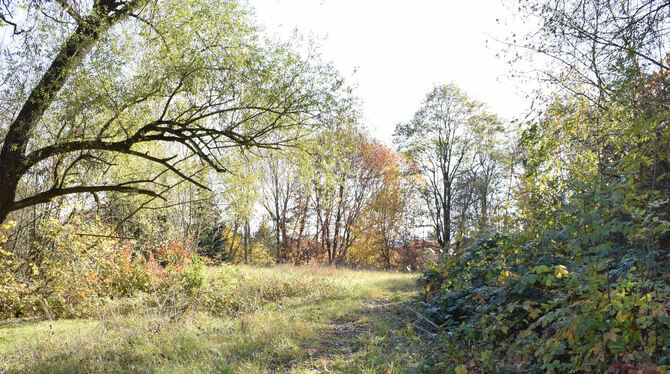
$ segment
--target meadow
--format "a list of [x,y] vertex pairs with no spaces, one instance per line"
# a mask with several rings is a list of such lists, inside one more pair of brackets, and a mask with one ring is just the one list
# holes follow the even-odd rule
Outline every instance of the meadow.
[[323,267],[298,267],[282,266],[271,268],[223,265],[207,267],[205,283],[196,295],[187,296],[177,290],[160,295],[140,293],[131,297],[110,300],[99,308],[98,315],[90,318],[49,320],[11,320],[0,323],[0,368],[5,373],[155,373],[264,373],[277,372],[300,373],[334,372],[395,373],[432,370],[427,341],[418,337],[422,332],[415,312],[418,292],[415,274],[349,270]]

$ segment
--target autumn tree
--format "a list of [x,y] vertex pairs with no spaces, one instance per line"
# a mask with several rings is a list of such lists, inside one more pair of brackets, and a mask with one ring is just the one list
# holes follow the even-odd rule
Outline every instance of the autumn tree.
[[408,178],[414,178],[408,171],[409,166],[404,160],[402,155],[396,154],[386,147],[377,143],[371,143],[368,148],[363,162],[366,168],[372,171],[375,178],[371,188],[373,192],[368,200],[364,202],[361,214],[353,224],[356,241],[352,250],[352,260],[356,263],[360,263],[368,265],[380,265],[388,271],[395,265],[394,260],[396,249],[403,245],[411,236],[411,230],[415,228],[411,222],[414,193]]
[[375,142],[354,124],[336,127],[320,135],[314,159],[312,180],[313,200],[316,221],[317,235],[330,264],[343,264],[347,259],[349,250],[356,240],[356,236],[353,230],[354,225],[360,218],[364,209],[374,194],[376,186],[381,175],[381,169],[370,162],[374,157]]

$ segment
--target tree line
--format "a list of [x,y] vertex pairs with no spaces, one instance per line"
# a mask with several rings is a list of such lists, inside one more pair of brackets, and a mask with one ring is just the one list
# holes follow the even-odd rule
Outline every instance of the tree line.
[[443,248],[504,225],[506,195],[499,186],[509,182],[510,154],[502,135],[506,126],[481,103],[471,100],[453,84],[435,87],[411,121],[396,126],[396,151],[369,136],[360,122],[356,99],[338,72],[318,59],[318,51],[306,43],[269,40],[257,30],[250,10],[238,2],[94,1],[90,3],[3,1],[3,52],[0,67],[3,76],[1,178],[0,220],[18,222],[10,237],[13,250],[26,260],[48,247],[39,230],[50,217],[66,223],[80,216],[112,228],[113,236],[156,244],[179,236],[215,260],[250,263],[322,263],[336,265],[415,269]]

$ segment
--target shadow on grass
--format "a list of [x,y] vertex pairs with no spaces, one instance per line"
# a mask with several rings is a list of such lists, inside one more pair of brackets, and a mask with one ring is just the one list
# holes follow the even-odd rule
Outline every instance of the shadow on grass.
[[[337,294],[326,297],[308,297],[287,299],[254,312],[236,317],[216,317],[209,315],[196,315],[169,323],[157,331],[137,315],[130,326],[124,326],[123,322],[103,323],[78,337],[70,336],[63,330],[32,346],[18,347],[8,354],[0,351],[0,372],[19,373],[79,373],[102,372],[127,373],[180,372],[184,373],[203,372],[231,373],[282,372],[405,373],[430,372],[431,352],[424,338],[411,328],[416,318],[411,309],[417,309],[417,286],[414,278],[387,278],[365,281],[365,292],[346,295]],[[22,321],[0,324],[6,329],[18,326],[25,329],[41,326],[41,322]],[[71,321],[63,325],[83,323],[87,321]],[[12,363],[16,358],[21,364]]]
[[297,364],[281,367],[285,372],[305,370],[320,372],[351,373],[437,373],[442,372],[435,365],[439,358],[438,346],[434,341],[435,337],[424,328],[415,311],[420,309],[416,280],[408,279],[394,279],[375,282],[382,284],[385,290],[402,295],[398,297],[386,297],[364,301],[362,306],[349,312],[349,318],[333,319],[330,324],[321,329],[316,344],[305,348],[309,358]]

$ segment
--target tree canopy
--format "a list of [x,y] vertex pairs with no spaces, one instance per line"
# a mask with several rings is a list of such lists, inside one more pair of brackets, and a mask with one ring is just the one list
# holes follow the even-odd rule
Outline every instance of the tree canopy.
[[[186,160],[197,158],[201,164],[218,171],[227,170],[223,156],[230,147],[277,147],[299,137],[307,127],[316,125],[335,99],[340,80],[331,68],[303,58],[288,44],[264,39],[257,32],[244,7],[236,2],[178,1],[171,2],[125,1],[94,1],[71,6],[64,2],[45,3],[28,1],[6,3],[3,20],[16,28],[3,54],[2,68],[3,80],[1,175],[0,219],[4,220],[11,211],[46,202],[58,196],[77,193],[129,192],[158,197],[168,187],[157,181],[163,173],[172,173],[200,187],[206,187],[195,179],[198,170],[182,168]],[[114,181],[107,177],[118,166],[136,159],[149,161],[159,167],[147,174],[118,173]],[[21,181],[38,170],[40,186],[28,193],[20,188]],[[42,61],[47,68],[34,67],[30,74],[19,74],[32,60]]]

